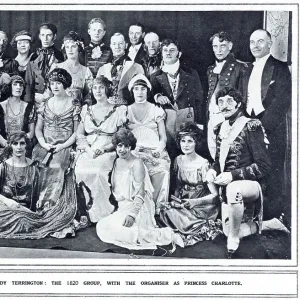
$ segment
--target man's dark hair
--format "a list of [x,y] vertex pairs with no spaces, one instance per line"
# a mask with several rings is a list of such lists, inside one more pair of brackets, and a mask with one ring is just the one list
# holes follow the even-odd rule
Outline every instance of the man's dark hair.
[[129,28],[132,26],[136,26],[141,27],[143,33],[144,31],[145,33],[145,26],[139,22],[135,22],[135,23],[130,24]]
[[221,31],[217,33],[216,33],[212,36],[210,37],[209,42],[212,43],[214,39],[214,38],[218,37],[220,42],[226,41],[228,42],[232,42],[231,36],[226,32],[225,31]]
[[219,91],[216,96],[216,102],[218,105],[218,99],[222,97],[227,96],[227,95],[232,97],[237,103],[241,103],[241,107],[244,108],[244,103],[242,94],[237,90],[233,88],[229,87],[225,87],[225,88]]
[[169,46],[170,44],[174,44],[177,48],[180,53],[181,51],[181,46],[178,41],[170,39],[164,39],[161,44],[161,49],[165,46]]
[[40,30],[43,29],[47,29],[52,30],[50,31],[54,34],[52,35],[56,35],[57,33],[57,28],[54,24],[46,22],[44,23],[42,23],[39,28],[39,32],[40,34]]

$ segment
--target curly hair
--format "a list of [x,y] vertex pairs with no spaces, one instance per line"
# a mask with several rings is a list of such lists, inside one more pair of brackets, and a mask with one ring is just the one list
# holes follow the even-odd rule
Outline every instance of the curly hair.
[[233,88],[227,87],[225,87],[225,88],[219,91],[218,92],[216,95],[216,104],[218,104],[218,99],[222,97],[227,96],[227,95],[233,98],[237,103],[241,103],[241,108],[244,108],[245,106],[243,99],[243,97],[241,93],[237,90]]
[[106,24],[103,19],[99,18],[93,18],[88,24],[88,29],[90,29],[91,25],[95,23],[100,23],[102,25],[104,32],[106,29]]
[[22,94],[20,98],[23,100],[24,99],[25,91],[26,84],[22,77],[18,75],[15,75],[11,77],[11,81],[10,82],[7,86],[7,93],[8,97],[11,97],[12,95],[12,85],[14,82],[18,82],[22,84],[23,86],[23,90]]
[[203,144],[204,140],[204,135],[202,131],[197,125],[196,123],[189,121],[188,122],[181,124],[180,127],[179,131],[176,134],[176,143],[179,148],[180,149],[181,149],[180,144],[181,139],[185,136],[189,136],[193,138],[196,144],[195,152],[199,152]]
[[133,133],[129,130],[124,128],[120,128],[113,136],[112,139],[112,143],[115,148],[117,147],[117,145],[121,143],[122,144],[126,146],[130,146],[132,151],[133,150],[137,147],[136,146],[137,140]]
[[23,131],[18,131],[11,133],[8,137],[7,141],[10,146],[13,143],[18,141],[23,138],[25,139],[26,144],[29,144],[29,140],[26,133]]
[[10,134],[7,139],[7,145],[4,149],[0,156],[0,161],[2,161],[5,159],[9,158],[12,154],[12,145],[13,143],[18,141],[23,138],[25,139],[26,147],[26,152],[30,146],[30,141],[27,135],[24,131],[17,131]]

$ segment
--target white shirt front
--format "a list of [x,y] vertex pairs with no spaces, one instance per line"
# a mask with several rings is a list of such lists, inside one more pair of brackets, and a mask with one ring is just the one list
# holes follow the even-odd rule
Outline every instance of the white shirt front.
[[133,45],[130,46],[128,54],[128,58],[129,56],[130,58],[133,62],[135,58],[137,54],[137,53],[142,45],[142,43],[138,44],[133,46]]
[[247,109],[246,109],[248,114],[251,115],[252,111],[253,111],[256,116],[263,112],[265,110],[262,103],[261,94],[261,83],[263,70],[267,60],[269,58],[270,54],[267,55],[257,60],[253,63],[253,69],[250,76],[248,86],[248,98]]
[[[168,65],[164,64],[162,67],[162,71],[166,73],[167,73],[167,76],[175,101],[177,97],[177,92],[179,80],[179,73],[178,71],[180,67],[179,59],[174,64],[170,65]],[[170,74],[174,75],[177,74],[175,78],[172,78],[172,77],[168,75]]]
[[223,67],[226,61],[227,60],[224,60],[221,62],[216,61],[215,64],[216,64],[214,70],[213,68],[213,73],[218,74],[220,74]]

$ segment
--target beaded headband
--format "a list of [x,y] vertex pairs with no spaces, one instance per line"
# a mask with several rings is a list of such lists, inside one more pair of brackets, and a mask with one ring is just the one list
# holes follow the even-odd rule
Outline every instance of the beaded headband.
[[75,43],[75,45],[76,43],[79,48],[79,46],[83,48],[84,48],[84,43],[82,41],[76,40],[75,40],[70,37],[69,39],[64,40],[64,41],[62,45],[61,49],[64,49],[67,43],[71,41]]
[[57,81],[62,83],[69,84],[69,78],[68,78],[62,74],[56,71],[52,72],[48,75],[48,81]]

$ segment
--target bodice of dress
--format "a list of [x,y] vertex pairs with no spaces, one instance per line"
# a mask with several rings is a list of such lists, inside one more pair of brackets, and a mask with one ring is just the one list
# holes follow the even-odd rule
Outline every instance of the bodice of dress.
[[112,105],[106,115],[102,120],[98,119],[96,115],[93,112],[93,106],[87,107],[89,106],[85,105],[82,110],[81,115],[81,121],[83,124],[86,135],[87,134],[86,138],[89,145],[93,145],[97,140],[97,146],[106,145],[111,143],[112,135],[119,130],[117,129],[122,126],[126,121],[127,107],[123,105],[118,107]]
[[6,197],[12,199],[16,201],[22,205],[30,209],[33,195],[33,188],[35,180],[37,173],[36,165],[32,164],[25,167],[15,167],[8,164],[5,162],[0,164],[0,174],[1,190],[1,194]]
[[210,193],[205,180],[206,174],[209,168],[209,162],[205,159],[201,160],[201,161],[193,166],[189,167],[183,166],[182,160],[183,156],[181,155],[176,158],[174,169],[177,174],[177,181],[178,185],[177,190],[181,197],[189,197],[187,198],[201,197],[205,195]]
[[49,99],[39,107],[38,114],[39,118],[43,119],[44,123],[44,128],[43,130],[45,141],[52,144],[62,143],[69,139],[69,137],[73,134],[74,130],[74,121],[79,121],[81,109],[81,107],[77,105],[72,105],[69,109],[65,110],[60,114],[56,114],[50,109],[49,104]]
[[[129,168],[124,168],[121,170],[116,170],[116,168],[113,169],[112,178],[112,191],[115,197],[116,201],[130,200],[132,201],[140,189],[142,183],[144,184],[144,190],[146,195],[152,195],[153,189],[146,167],[144,165],[145,171],[145,177],[143,182],[138,182],[134,179],[133,172],[134,162]],[[153,202],[152,196],[151,201]],[[146,199],[146,196],[143,198]]]
[[56,67],[66,69],[64,70],[68,71],[72,78],[72,82],[71,89],[74,88],[76,88],[83,89],[87,80],[89,80],[93,78],[93,76],[89,68],[80,64],[79,64],[78,68],[76,72],[73,72],[69,67],[67,61],[63,61],[65,62],[55,64],[54,67],[50,68],[52,69]]
[[[12,132],[21,131],[23,128],[25,111],[28,104],[29,103],[27,103],[23,101],[20,102],[20,109],[16,112],[14,112],[9,104],[8,100],[1,102],[0,105],[2,106],[4,113],[5,123],[5,127],[7,135],[11,134]],[[30,113],[28,121],[29,121],[29,124],[34,122],[34,110],[32,109]]]
[[146,147],[156,147],[159,142],[158,123],[165,119],[165,113],[162,108],[155,105],[149,102],[148,110],[145,115],[143,119],[139,119],[134,113],[132,106],[128,106],[128,121],[129,119],[128,126],[133,133],[137,139],[137,144]]
[[131,167],[127,169],[125,169],[117,171],[114,169],[112,178],[113,182],[113,193],[115,197],[116,201],[121,201],[127,199],[127,200],[131,200],[130,189],[130,184],[131,186],[130,179],[131,178],[130,174],[132,171]]

